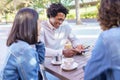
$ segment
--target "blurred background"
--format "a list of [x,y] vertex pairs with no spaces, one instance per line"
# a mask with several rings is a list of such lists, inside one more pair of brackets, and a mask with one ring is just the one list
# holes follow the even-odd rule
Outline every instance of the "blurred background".
[[81,20],[91,19],[93,20],[97,18],[98,9],[100,0],[0,0],[0,22],[5,23],[9,23],[13,21],[15,14],[20,8],[26,7],[30,7],[35,9],[39,12],[40,18],[40,19],[45,20],[47,19],[46,14],[46,8],[50,6],[49,5],[52,3],[56,3],[59,2],[61,3],[69,9],[69,13],[66,18],[66,20],[73,21],[71,22],[75,21],[77,23],[75,24],[80,24],[81,22]]
[[[52,3],[60,2],[61,3],[69,9],[69,13],[66,18],[66,19],[71,25],[72,29],[75,34],[80,40],[82,44],[92,45],[96,42],[97,38],[101,32],[99,24],[97,21],[97,17],[98,9],[100,1],[101,0],[0,0],[0,52],[0,65],[2,65],[5,58],[7,49],[6,44],[6,40],[9,34],[10,30],[12,26],[12,23],[16,13],[19,9],[24,7],[28,7],[36,9],[39,14],[39,19],[43,20],[47,20],[46,13],[46,8]],[[1,66],[0,68],[1,70]]]

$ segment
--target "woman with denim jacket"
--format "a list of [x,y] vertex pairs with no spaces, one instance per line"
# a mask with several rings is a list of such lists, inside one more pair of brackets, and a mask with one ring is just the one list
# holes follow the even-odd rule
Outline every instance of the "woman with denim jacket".
[[[35,10],[28,8],[24,8],[19,10],[15,17],[11,31],[7,40],[8,52],[9,55],[7,59],[4,67],[3,76],[3,80],[42,80],[42,77],[40,71],[39,64],[44,62],[44,58],[45,52],[44,44],[43,43],[38,41],[39,35],[38,18],[38,14]],[[32,44],[36,46],[33,48]]]
[[100,6],[99,9],[98,20],[100,23],[101,27],[103,31],[100,35],[98,39],[92,52],[92,54],[91,58],[88,62],[85,68],[85,75],[84,80],[120,80],[120,0],[101,0]]

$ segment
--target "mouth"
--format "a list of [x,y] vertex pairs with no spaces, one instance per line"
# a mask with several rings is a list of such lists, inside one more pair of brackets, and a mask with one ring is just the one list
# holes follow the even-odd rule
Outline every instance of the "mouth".
[[55,26],[57,28],[62,24],[57,23]]

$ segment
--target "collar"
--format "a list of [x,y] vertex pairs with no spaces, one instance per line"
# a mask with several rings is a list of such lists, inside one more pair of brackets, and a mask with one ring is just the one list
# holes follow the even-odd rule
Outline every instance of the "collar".
[[54,28],[52,24],[51,26],[51,24],[48,19],[47,24],[48,22],[48,27],[53,30],[57,29],[55,27]]

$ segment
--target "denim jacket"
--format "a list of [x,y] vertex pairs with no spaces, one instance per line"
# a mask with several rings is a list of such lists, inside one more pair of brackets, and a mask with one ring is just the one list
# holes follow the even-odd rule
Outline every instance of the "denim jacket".
[[99,37],[92,52],[92,55],[85,68],[85,75],[84,80],[120,80],[120,27],[115,27],[117,28],[112,28],[108,30],[102,32]]
[[[10,56],[9,56],[3,72],[3,80],[38,80],[38,73],[40,69],[39,64],[43,63],[44,61],[45,51],[44,44],[40,42],[35,45],[36,46],[36,50],[33,48],[27,43],[23,41],[19,40],[18,41],[14,43],[9,47],[8,46]],[[41,78],[40,80],[42,80]]]

